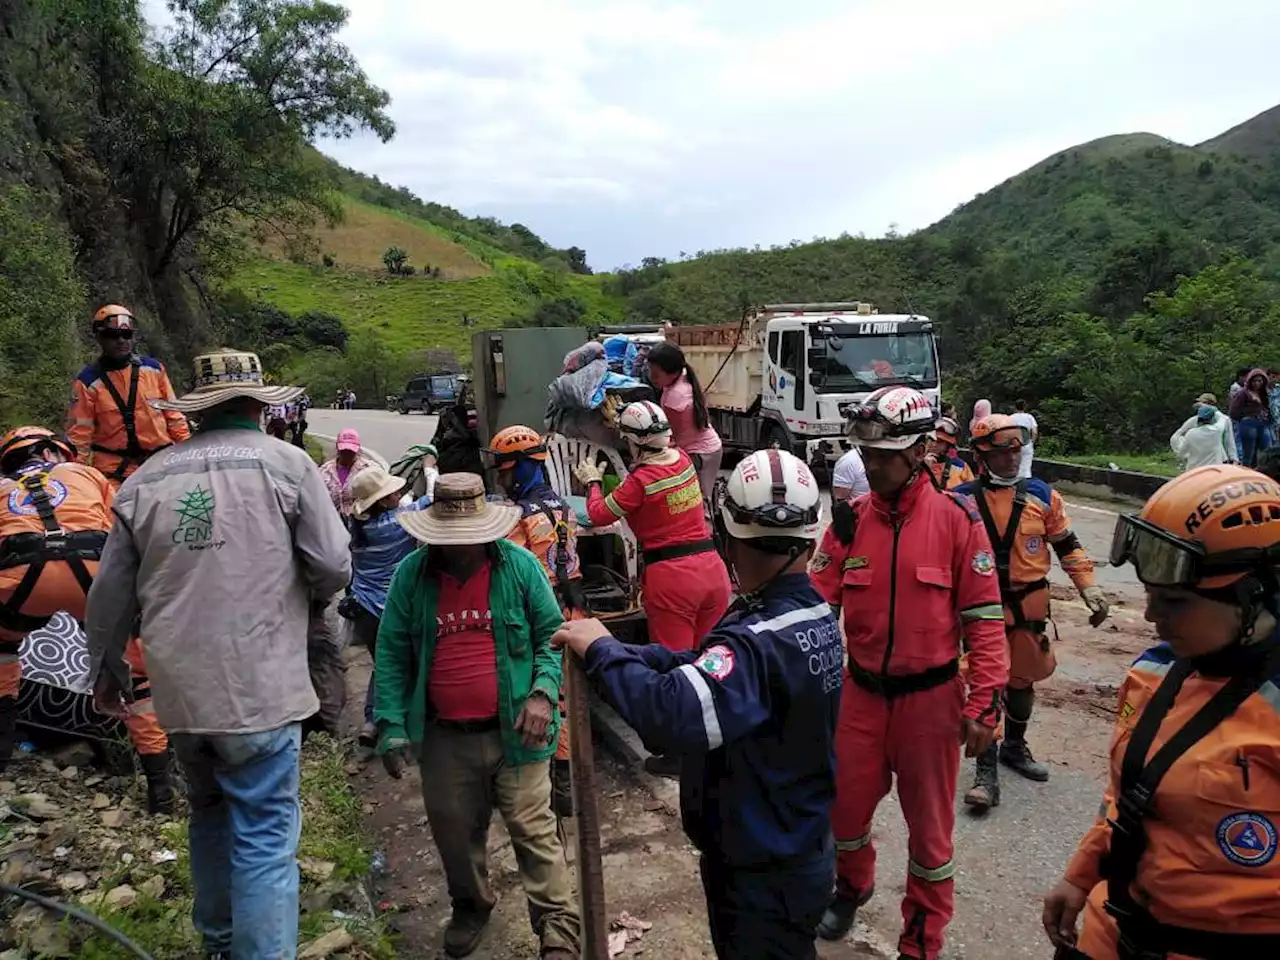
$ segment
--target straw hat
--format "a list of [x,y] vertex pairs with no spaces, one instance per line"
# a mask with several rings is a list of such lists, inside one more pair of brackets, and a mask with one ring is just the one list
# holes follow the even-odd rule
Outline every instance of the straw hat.
[[291,403],[305,391],[303,387],[265,385],[261,362],[256,354],[223,348],[207,354],[197,356],[194,361],[194,389],[180,398],[172,400],[152,400],[151,405],[157,409],[190,413],[199,412],[236,398],[250,398],[269,406]]
[[1217,406],[1217,400],[1216,395],[1210,392],[1205,392],[1198,396],[1196,400],[1196,404],[1205,404],[1215,406]]
[[402,526],[416,539],[430,545],[453,546],[486,544],[506,537],[522,517],[522,510],[517,505],[492,503],[486,500],[483,482],[478,475],[467,473],[451,473],[440,476],[436,483],[433,503],[424,511],[402,512],[397,518]]
[[373,463],[357,473],[349,481],[349,489],[353,498],[351,516],[357,520],[365,520],[370,509],[383,498],[401,491],[405,485],[405,479],[390,475],[381,464]]

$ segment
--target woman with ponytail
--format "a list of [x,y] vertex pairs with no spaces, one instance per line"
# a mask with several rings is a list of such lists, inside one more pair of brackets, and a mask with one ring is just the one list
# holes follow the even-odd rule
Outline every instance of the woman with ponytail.
[[704,392],[694,371],[687,366],[685,355],[678,345],[665,341],[652,346],[647,357],[650,380],[654,386],[662,390],[661,405],[672,428],[674,445],[689,455],[697,469],[700,487],[704,500],[710,499],[723,454],[720,437],[710,425]]

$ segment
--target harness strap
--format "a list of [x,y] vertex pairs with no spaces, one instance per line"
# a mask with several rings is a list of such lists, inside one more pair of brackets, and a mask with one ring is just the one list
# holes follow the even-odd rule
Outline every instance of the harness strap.
[[555,586],[562,605],[566,610],[585,610],[585,598],[582,593],[580,583],[571,580],[568,569],[570,508],[567,503],[562,506],[562,514],[558,517],[550,506],[542,501],[537,501],[533,504],[551,523],[557,539],[557,547],[554,568],[556,580]]
[[1031,583],[1009,588],[1007,592],[1002,590],[1002,600],[1010,609],[1014,616],[1013,628],[1028,627],[1039,633],[1043,633],[1047,627],[1047,619],[1034,620],[1027,617],[1024,612],[1022,602],[1026,597],[1034,593],[1049,589],[1049,582],[1046,577]]
[[[1158,957],[1176,947],[1180,953],[1185,942],[1182,936],[1196,934],[1212,946],[1194,952],[1208,960],[1231,956],[1260,955],[1237,945],[1245,935],[1190,931],[1161,923],[1133,899],[1131,888],[1147,844],[1144,821],[1152,812],[1152,803],[1159,784],[1173,764],[1230,716],[1280,670],[1280,643],[1276,643],[1256,670],[1248,675],[1233,677],[1146,762],[1146,757],[1183,684],[1195,668],[1189,660],[1176,660],[1137,721],[1122,762],[1116,816],[1111,822],[1112,840],[1104,866],[1109,889],[1105,909],[1116,919],[1120,932],[1120,954],[1123,960],[1135,960],[1153,952]],[[1267,940],[1248,939],[1250,945],[1269,942],[1273,948],[1280,942],[1280,935],[1267,935]]]
[[131,371],[127,399],[123,398],[110,378],[108,371],[98,366],[97,371],[101,380],[121,415],[126,431],[126,446],[124,450],[114,450],[94,444],[91,448],[98,452],[112,453],[120,457],[120,462],[111,475],[112,480],[123,478],[128,459],[145,459],[150,452],[143,449],[138,441],[135,414],[141,367],[141,364],[136,357],[130,360]]
[[1002,595],[1006,594],[1011,590],[1010,571],[1010,563],[1013,544],[1017,534],[1021,517],[1028,503],[1026,479],[1022,479],[1016,484],[1008,522],[1004,532],[998,529],[985,494],[986,482],[975,498],[981,517],[994,551],[999,584]]
[[953,464],[949,458],[944,461],[939,487],[946,491],[949,478],[953,468]]

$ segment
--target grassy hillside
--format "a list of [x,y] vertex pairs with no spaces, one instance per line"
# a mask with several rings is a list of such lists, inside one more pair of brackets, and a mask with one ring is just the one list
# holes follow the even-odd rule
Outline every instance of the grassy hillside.
[[[343,221],[333,227],[321,225],[312,234],[320,252],[332,257],[339,268],[385,274],[386,270],[382,260],[383,253],[392,245],[410,252],[409,264],[421,273],[439,267],[443,279],[466,279],[489,275],[493,270],[481,257],[450,237],[448,231],[416,218],[360,202],[351,198],[343,198]],[[277,247],[270,251],[275,258],[281,254]],[[501,253],[495,249],[488,251],[491,258]]]
[[1280,105],[1262,113],[1214,138],[1199,145],[1198,149],[1218,153],[1258,159],[1273,159],[1280,150]]

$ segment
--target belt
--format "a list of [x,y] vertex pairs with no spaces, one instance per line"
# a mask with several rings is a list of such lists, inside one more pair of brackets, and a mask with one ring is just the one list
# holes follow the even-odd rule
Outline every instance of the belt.
[[959,661],[955,659],[943,664],[916,673],[897,675],[878,674],[867,670],[850,658],[849,663],[850,677],[856,685],[865,690],[888,699],[926,690],[939,686],[957,676],[959,672]]
[[644,563],[648,565],[692,555],[714,552],[716,548],[714,539],[708,539],[643,550],[642,554]]
[[436,726],[453,732],[466,733],[485,733],[498,731],[500,727],[500,720],[497,716],[483,720],[449,720],[437,718],[434,722]]
[[1141,907],[1129,911],[1108,900],[1104,907],[1116,919],[1119,933],[1118,953],[1122,960],[1163,960],[1170,952],[1209,960],[1233,960],[1240,957],[1280,956],[1280,933],[1252,934],[1208,931],[1162,923]]
[[73,556],[85,560],[99,560],[108,533],[101,531],[78,531],[59,535],[39,533],[23,533],[5,537],[0,544],[0,570],[36,563],[65,560]]

